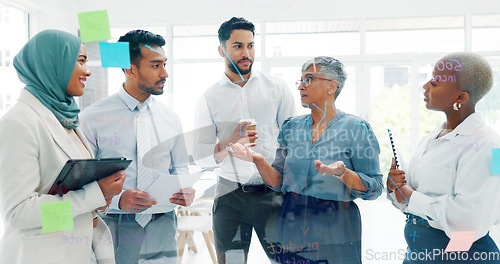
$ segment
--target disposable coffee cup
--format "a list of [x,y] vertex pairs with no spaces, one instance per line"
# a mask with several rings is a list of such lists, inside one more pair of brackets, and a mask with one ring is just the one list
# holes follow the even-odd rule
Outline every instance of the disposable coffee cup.
[[[243,122],[245,122],[250,123],[246,126],[246,130],[251,130],[256,131],[257,121],[256,123],[255,119],[242,119],[238,122],[241,124]],[[250,142],[249,143],[245,143],[245,145],[251,145],[255,144],[255,140],[250,140]]]

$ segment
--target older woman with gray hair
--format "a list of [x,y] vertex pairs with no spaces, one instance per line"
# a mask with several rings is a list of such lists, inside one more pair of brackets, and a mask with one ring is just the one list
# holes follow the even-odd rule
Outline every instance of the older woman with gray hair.
[[[407,221],[404,233],[408,246],[408,250],[404,263],[500,263],[499,249],[489,235],[490,228],[500,220],[500,176],[492,170],[492,149],[500,147],[500,136],[487,126],[479,114],[475,112],[475,107],[478,102],[492,87],[493,79],[491,67],[485,59],[475,53],[461,52],[447,55],[438,61],[434,67],[433,78],[424,85],[424,99],[427,109],[444,112],[446,121],[422,140],[416,150],[408,171],[398,170],[393,162],[387,182],[389,198],[397,208],[407,215]],[[447,246],[456,243],[460,244],[460,248],[447,250],[462,252],[446,252]]]
[[270,251],[275,254],[275,261],[279,263],[338,263],[361,263],[361,219],[358,207],[353,201],[357,198],[372,200],[380,195],[383,187],[379,164],[379,144],[369,124],[361,118],[342,112],[335,107],[335,103],[345,83],[346,75],[343,64],[334,58],[322,56],[306,62],[302,67],[302,75],[297,84],[303,106],[311,109],[311,114],[289,118],[283,122],[278,139],[280,145],[277,151],[275,160],[271,166],[264,160],[263,156],[240,144],[232,144],[233,156],[256,164],[259,171],[266,184],[275,190],[285,194],[278,221],[277,244],[270,244]]

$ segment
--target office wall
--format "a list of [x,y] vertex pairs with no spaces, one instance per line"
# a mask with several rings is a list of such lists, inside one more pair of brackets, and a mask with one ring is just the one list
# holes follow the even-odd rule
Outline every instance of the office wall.
[[356,0],[352,1],[320,0],[307,1],[303,0],[255,0],[249,1],[223,0],[167,1],[145,0],[141,2],[112,0],[106,1],[91,0],[76,6],[78,12],[102,9],[108,9],[110,13],[110,19],[117,23],[133,23],[146,21],[153,22],[192,23],[203,22],[218,22],[228,17],[237,15],[246,17],[254,21],[292,20],[362,18],[395,17],[420,16],[451,15],[470,13],[487,13],[494,12],[500,8],[500,2],[483,0],[477,1],[468,1],[464,0],[456,1],[433,1],[429,0],[413,1],[382,0],[378,1]]
[[42,1],[28,0],[0,0],[0,3],[5,3],[29,12],[31,16],[31,35],[35,34],[42,29],[53,28],[76,33],[78,29],[77,12],[100,10],[107,9],[111,26],[120,26],[163,23],[174,24],[220,23],[232,16],[243,16],[255,22],[266,21],[319,20],[400,17],[440,16],[472,14],[485,14],[494,13],[500,9],[500,2],[487,0],[469,1],[464,0],[456,1],[447,0],[443,1],[424,0],[420,1],[405,1],[389,0],[373,1],[361,0],[349,1],[315,0],[306,1],[302,0],[276,0],[272,1],[266,0],[239,1],[233,0],[205,0],[175,1],[171,0],[163,1],[152,0],[132,1],[109,0],[105,1],[99,0],[76,1],[72,0],[46,0]]

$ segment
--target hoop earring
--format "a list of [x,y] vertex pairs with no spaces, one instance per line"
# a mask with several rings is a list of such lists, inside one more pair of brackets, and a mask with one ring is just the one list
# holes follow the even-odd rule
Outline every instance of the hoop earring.
[[456,111],[457,111],[461,108],[461,104],[458,104],[456,101],[453,105],[453,109]]

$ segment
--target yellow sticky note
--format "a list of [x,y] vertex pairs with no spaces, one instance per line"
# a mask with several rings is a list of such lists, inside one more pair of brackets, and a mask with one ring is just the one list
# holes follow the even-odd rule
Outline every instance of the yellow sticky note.
[[78,17],[80,28],[80,35],[83,43],[84,42],[102,41],[111,39],[110,28],[107,10],[103,10],[99,11],[86,12],[78,13]]
[[72,230],[74,229],[73,220],[72,208],[71,201],[61,201],[63,202],[44,203],[40,205],[41,209],[42,232],[45,233]]
[[475,235],[477,234],[473,231],[457,231],[451,233],[451,237],[449,242],[445,250],[445,252],[453,252],[457,251],[464,252],[469,251],[472,245],[475,240]]

